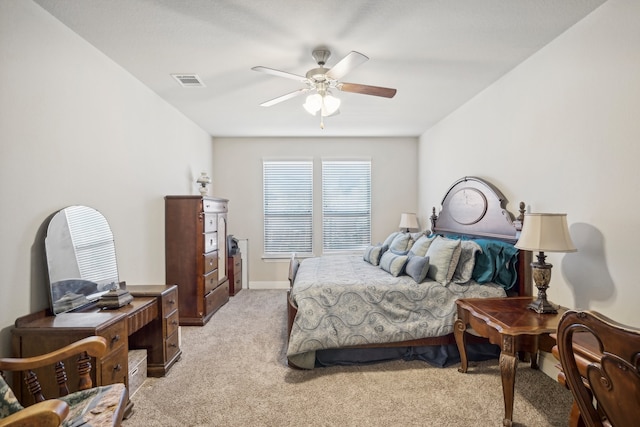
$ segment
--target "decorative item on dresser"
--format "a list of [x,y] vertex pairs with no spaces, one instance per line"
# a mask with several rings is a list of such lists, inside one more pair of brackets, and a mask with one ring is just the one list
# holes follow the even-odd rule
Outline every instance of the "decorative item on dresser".
[[577,251],[571,239],[567,225],[566,214],[546,213],[530,213],[525,215],[524,225],[519,239],[514,247],[524,250],[537,252],[537,262],[532,262],[533,279],[538,290],[538,298],[527,307],[539,313],[557,313],[557,308],[547,300],[546,291],[550,282],[552,265],[545,262],[545,252],[573,252]]
[[202,196],[206,196],[208,191],[208,186],[211,182],[211,178],[208,176],[206,172],[201,172],[201,173],[200,177],[196,181],[199,185],[199,190]]
[[228,200],[219,198],[195,196],[165,196],[165,252],[166,284],[177,284],[179,291],[179,316],[181,325],[201,326],[207,323],[216,311],[229,300],[229,283],[227,275],[227,222]]

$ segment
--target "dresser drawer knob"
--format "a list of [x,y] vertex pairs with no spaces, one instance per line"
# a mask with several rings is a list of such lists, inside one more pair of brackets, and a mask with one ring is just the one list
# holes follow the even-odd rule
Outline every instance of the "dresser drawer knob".
[[168,304],[173,305],[175,304],[175,300],[173,299],[172,299],[168,301]]
[[174,348],[178,346],[177,345],[173,343],[170,343],[169,346],[170,347]]
[[176,320],[175,319],[172,323],[172,325],[177,325],[180,323]]
[[116,372],[118,372],[122,370],[122,368],[121,363],[120,365],[119,363],[115,365],[113,369]]
[[121,335],[117,334],[116,335],[112,337],[112,340],[111,338],[112,343],[115,343],[119,341],[120,340],[120,336]]

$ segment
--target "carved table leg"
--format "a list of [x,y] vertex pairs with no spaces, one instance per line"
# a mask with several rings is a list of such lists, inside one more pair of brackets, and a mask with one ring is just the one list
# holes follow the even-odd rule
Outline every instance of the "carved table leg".
[[465,338],[466,322],[460,319],[456,319],[454,326],[454,335],[460,356],[461,360],[461,367],[457,370],[462,373],[466,373],[468,368],[468,361],[466,353]]
[[508,336],[503,336],[502,350],[500,355],[499,362],[501,374],[503,391],[505,410],[505,416],[503,422],[503,426],[511,426],[513,417],[515,378],[517,366],[517,359],[514,351],[514,337]]

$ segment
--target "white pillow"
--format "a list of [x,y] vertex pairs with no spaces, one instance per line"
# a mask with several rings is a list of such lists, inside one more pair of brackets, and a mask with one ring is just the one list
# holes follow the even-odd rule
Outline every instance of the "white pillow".
[[423,235],[417,239],[410,249],[410,253],[417,256],[424,257],[429,247],[434,240],[436,236],[429,237],[425,235]]
[[446,286],[451,281],[460,256],[461,246],[460,240],[445,239],[441,236],[437,236],[433,241],[427,250],[426,255],[429,259],[430,268],[426,276]]
[[398,233],[393,240],[389,246],[389,250],[402,253],[406,253],[413,245],[413,241],[409,233]]

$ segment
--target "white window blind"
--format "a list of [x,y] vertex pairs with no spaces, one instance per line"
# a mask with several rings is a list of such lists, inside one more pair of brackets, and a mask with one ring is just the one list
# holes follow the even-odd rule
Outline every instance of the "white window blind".
[[313,212],[313,163],[309,161],[263,161],[264,227],[264,255],[278,255],[295,253],[303,255],[312,253]]
[[363,249],[370,244],[371,236],[371,161],[322,161],[322,216],[323,252],[358,250]]

